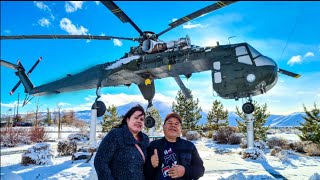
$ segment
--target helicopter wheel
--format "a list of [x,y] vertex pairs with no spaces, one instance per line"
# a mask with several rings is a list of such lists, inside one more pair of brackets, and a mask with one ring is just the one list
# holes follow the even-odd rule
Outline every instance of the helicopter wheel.
[[104,115],[106,111],[106,107],[104,103],[101,101],[96,101],[92,106],[91,110],[92,109],[97,109],[97,117],[100,117]]
[[147,116],[145,119],[144,123],[147,128],[151,128],[154,127],[155,123],[155,119],[151,116]]
[[248,102],[244,104],[243,103],[242,109],[245,114],[251,114],[254,110],[254,105],[252,103]]

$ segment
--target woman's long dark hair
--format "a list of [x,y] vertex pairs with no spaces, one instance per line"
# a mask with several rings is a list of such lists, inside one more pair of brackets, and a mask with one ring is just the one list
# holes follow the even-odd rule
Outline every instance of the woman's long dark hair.
[[118,127],[122,127],[123,125],[127,125],[127,118],[129,118],[137,111],[143,112],[142,113],[143,117],[144,116],[146,115],[144,109],[141,105],[137,104],[137,105],[133,107],[128,111],[127,112],[123,117],[121,123]]

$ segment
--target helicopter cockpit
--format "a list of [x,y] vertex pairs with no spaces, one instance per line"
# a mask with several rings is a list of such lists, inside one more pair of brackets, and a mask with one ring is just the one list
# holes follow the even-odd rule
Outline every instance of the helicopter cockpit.
[[[236,47],[236,54],[238,58],[238,62],[250,65],[261,66],[277,66],[275,62],[275,61],[268,57],[263,55],[250,45],[248,43],[247,46],[242,46]],[[250,58],[249,51],[251,55],[251,57]],[[254,61],[254,65],[253,63]]]

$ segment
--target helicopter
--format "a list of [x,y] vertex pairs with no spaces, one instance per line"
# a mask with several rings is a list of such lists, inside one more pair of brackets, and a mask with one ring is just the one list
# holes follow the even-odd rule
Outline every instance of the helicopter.
[[[190,90],[185,86],[180,77],[183,76],[189,78],[195,73],[206,71],[211,71],[212,77],[212,89],[220,98],[237,100],[241,98],[248,98],[247,102],[243,104],[242,109],[247,114],[254,112],[254,107],[252,103],[252,96],[263,94],[270,90],[277,82],[279,73],[297,78],[301,75],[282,69],[278,68],[277,63],[272,59],[262,54],[246,42],[242,43],[221,45],[217,42],[217,46],[210,46],[204,47],[191,44],[191,38],[187,35],[172,41],[166,42],[159,39],[160,36],[185,23],[203,15],[230,5],[238,1],[219,1],[181,18],[169,24],[169,27],[158,33],[150,31],[142,31],[113,1],[102,1],[100,2],[124,23],[129,23],[140,35],[134,38],[111,36],[73,35],[25,35],[1,36],[0,40],[46,39],[74,39],[107,40],[117,39],[133,41],[138,43],[138,46],[131,47],[129,52],[125,53],[124,56],[114,61],[96,65],[76,74],[70,74],[58,80],[38,86],[35,86],[31,81],[28,76],[40,62],[40,58],[26,74],[24,67],[20,61],[16,64],[1,59],[1,65],[16,70],[16,74],[20,80],[9,93],[12,94],[18,87],[22,83],[25,88],[26,98],[24,104],[31,100],[29,96],[40,96],[96,88],[96,93],[97,97],[92,107],[97,109],[97,116],[100,117],[105,114],[106,109],[105,104],[101,101],[97,101],[101,97],[100,88],[123,85],[128,86],[136,84],[144,98],[148,103],[147,109],[153,106],[152,101],[155,95],[155,80],[164,78],[173,77],[186,97],[191,98]],[[145,125],[150,128],[154,126],[155,120],[150,116],[146,116]]]

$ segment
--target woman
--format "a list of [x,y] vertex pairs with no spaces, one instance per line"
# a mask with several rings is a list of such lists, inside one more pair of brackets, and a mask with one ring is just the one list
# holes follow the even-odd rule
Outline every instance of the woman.
[[128,111],[123,118],[121,123],[119,127],[111,130],[102,141],[99,147],[94,160],[94,166],[96,170],[97,174],[99,180],[119,179],[128,180],[130,179],[135,180],[144,180],[143,170],[145,159],[146,154],[146,150],[149,145],[149,137],[145,134],[140,131],[144,128],[144,124],[145,114],[144,110],[139,104]]

